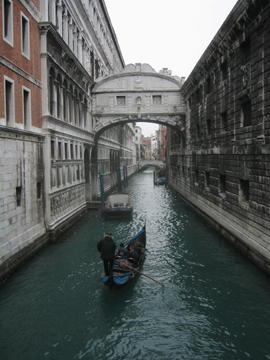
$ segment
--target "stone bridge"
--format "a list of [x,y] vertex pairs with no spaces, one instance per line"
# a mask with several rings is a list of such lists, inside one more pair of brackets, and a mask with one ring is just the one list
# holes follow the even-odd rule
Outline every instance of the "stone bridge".
[[101,133],[107,129],[122,123],[139,122],[150,122],[172,127],[179,131],[184,137],[185,125],[185,109],[180,92],[184,79],[177,76],[171,76],[170,70],[164,69],[158,73],[149,64],[128,64],[122,72],[116,75],[111,75],[98,81],[92,89],[93,105],[92,109],[95,140],[97,141]]
[[166,164],[161,161],[157,160],[143,160],[145,161],[141,161],[138,163],[139,171],[142,171],[149,167],[154,167],[160,170],[166,171]]

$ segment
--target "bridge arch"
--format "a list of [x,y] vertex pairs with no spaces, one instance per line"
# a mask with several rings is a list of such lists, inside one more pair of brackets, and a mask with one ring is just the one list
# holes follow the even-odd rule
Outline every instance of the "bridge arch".
[[170,70],[164,69],[158,73],[148,64],[130,64],[125,67],[121,73],[114,75],[110,75],[97,81],[92,90],[92,113],[94,126],[93,131],[96,143],[101,133],[110,128],[120,124],[136,122],[147,122],[161,124],[175,129],[185,136],[185,109],[180,91],[184,79],[177,76],[171,76]]

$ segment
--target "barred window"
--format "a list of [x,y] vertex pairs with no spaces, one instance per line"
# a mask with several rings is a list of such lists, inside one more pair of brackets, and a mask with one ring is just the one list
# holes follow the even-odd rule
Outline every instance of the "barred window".
[[117,105],[123,105],[121,106],[126,105],[126,97],[124,96],[118,96],[117,95],[116,100]]
[[153,104],[158,105],[156,104],[161,104],[162,103],[162,99],[161,95],[153,95],[152,99],[153,97]]

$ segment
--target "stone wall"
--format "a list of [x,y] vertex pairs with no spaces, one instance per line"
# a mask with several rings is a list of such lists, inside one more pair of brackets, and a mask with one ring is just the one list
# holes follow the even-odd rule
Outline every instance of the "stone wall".
[[[44,204],[43,181],[43,140],[41,136],[35,136],[32,134],[19,134],[15,131],[2,129],[0,140],[0,165],[1,169],[0,180],[1,185],[0,228],[0,268],[5,261],[43,236],[46,231],[44,221]],[[36,246],[40,246],[36,242]]]
[[266,271],[270,274],[270,204],[270,94],[269,75],[270,53],[270,10],[268,2],[259,0],[248,3],[241,0],[236,5],[180,90],[186,102],[186,128],[184,137],[169,129],[168,137],[169,155],[167,161],[170,186],[186,201],[204,217],[233,244]]

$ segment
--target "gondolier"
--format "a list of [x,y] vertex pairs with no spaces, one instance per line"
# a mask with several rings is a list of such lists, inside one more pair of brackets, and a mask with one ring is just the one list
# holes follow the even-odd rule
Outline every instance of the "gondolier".
[[[112,271],[109,275],[104,275],[104,272],[102,272],[101,277],[103,284],[107,286],[110,290],[115,289],[120,289],[126,285],[135,278],[139,270],[143,263],[145,258],[146,236],[146,231],[145,226],[137,234],[124,245],[121,242],[120,250],[128,250],[126,256],[122,258],[121,254],[117,253],[114,260]],[[134,251],[130,251],[131,247]],[[138,255],[136,258],[137,253]]]
[[105,237],[99,241],[97,245],[97,249],[101,254],[101,259],[103,260],[105,273],[106,276],[109,276],[113,268],[113,264],[114,260],[116,245],[113,238],[111,233],[109,232],[103,236]]

